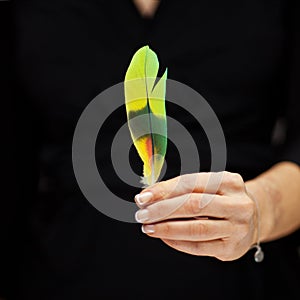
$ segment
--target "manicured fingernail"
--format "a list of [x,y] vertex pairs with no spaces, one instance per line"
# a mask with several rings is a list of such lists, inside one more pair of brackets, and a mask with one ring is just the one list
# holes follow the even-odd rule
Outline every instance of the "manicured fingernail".
[[154,225],[143,225],[142,228],[142,232],[145,233],[153,233],[155,232],[154,227]]
[[135,196],[135,200],[138,205],[143,205],[148,202],[152,199],[153,195],[151,192],[143,192],[145,193],[138,194]]
[[137,222],[142,223],[148,220],[149,218],[149,211],[146,209],[141,209],[143,210],[138,210],[135,215],[135,218]]

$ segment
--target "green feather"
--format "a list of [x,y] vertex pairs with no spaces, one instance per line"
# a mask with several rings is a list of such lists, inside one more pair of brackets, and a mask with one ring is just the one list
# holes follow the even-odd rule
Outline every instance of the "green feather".
[[135,147],[140,157],[144,164],[142,182],[146,186],[154,184],[158,179],[163,165],[167,147],[167,125],[165,104],[167,69],[161,78],[157,81],[157,75],[159,68],[159,63],[156,54],[148,46],[144,46],[135,53],[127,70],[124,83],[126,109],[130,133]]

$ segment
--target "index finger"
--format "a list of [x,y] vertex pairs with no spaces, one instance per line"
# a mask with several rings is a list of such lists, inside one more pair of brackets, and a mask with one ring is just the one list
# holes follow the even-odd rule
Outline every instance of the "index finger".
[[180,176],[176,177],[166,181],[159,182],[145,189],[139,194],[135,196],[135,200],[138,206],[142,207],[150,204],[154,202],[175,197],[185,194],[196,193],[221,194],[219,189],[221,184],[223,175],[224,172],[203,172],[199,173],[187,174]]

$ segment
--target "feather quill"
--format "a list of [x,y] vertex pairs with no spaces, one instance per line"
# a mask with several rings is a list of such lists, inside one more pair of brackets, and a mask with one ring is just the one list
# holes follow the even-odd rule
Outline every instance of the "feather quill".
[[167,71],[166,69],[162,77],[158,80],[157,75],[159,68],[159,62],[156,54],[148,46],[144,46],[135,53],[127,70],[124,83],[125,103],[129,129],[135,147],[143,163],[143,176],[140,181],[146,186],[154,184],[159,178],[164,162],[167,146],[167,125],[165,105]]

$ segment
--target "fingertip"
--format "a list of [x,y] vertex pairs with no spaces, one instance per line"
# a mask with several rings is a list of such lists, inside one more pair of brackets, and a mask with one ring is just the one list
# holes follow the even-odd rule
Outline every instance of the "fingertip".
[[142,206],[141,207],[145,205],[151,201],[153,197],[153,193],[148,191],[135,195],[134,199],[138,206]]
[[148,234],[153,234],[155,232],[155,228],[154,225],[142,225],[141,229],[143,233]]

